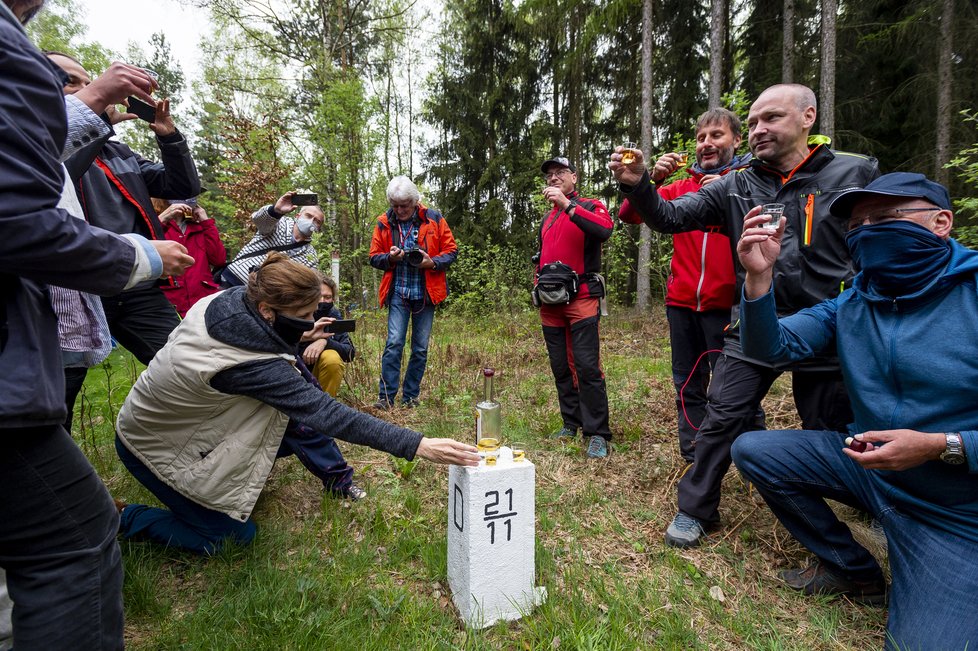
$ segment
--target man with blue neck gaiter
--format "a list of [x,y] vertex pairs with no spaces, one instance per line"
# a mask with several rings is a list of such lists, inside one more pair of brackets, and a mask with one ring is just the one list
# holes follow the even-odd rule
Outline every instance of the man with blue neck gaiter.
[[841,193],[829,210],[846,224],[845,240],[857,272],[852,288],[832,299],[779,320],[774,309],[772,268],[780,250],[784,224],[775,232],[764,230],[758,208],[747,213],[737,251],[746,273],[741,306],[741,330],[744,352],[768,362],[795,361],[836,349],[854,412],[851,446],[835,431],[756,431],[743,434],[733,445],[732,456],[739,470],[753,484],[788,531],[816,556],[810,566],[780,573],[786,584],[806,594],[845,595],[856,601],[881,604],[887,601],[886,583],[878,563],[833,513],[825,497],[872,513],[886,531],[891,579],[885,648],[964,648],[978,644],[978,620],[966,613],[978,589],[978,375],[978,254],[950,238],[953,218],[948,190],[919,174],[895,173],[882,176],[862,189]]

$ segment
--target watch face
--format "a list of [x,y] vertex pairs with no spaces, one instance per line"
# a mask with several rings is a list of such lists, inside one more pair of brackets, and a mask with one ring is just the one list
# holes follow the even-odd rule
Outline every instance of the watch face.
[[941,460],[946,463],[953,465],[963,464],[965,461],[964,455],[958,452],[946,452],[941,455]]

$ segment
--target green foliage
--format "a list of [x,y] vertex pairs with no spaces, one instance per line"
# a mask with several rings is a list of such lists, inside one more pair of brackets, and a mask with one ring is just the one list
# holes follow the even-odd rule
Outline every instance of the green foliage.
[[27,29],[29,37],[40,49],[57,51],[76,58],[93,78],[108,66],[115,55],[108,49],[98,43],[85,40],[87,30],[84,19],[84,11],[75,5],[74,0],[49,0],[42,11],[29,23]]
[[474,316],[489,317],[526,310],[530,304],[530,291],[533,281],[533,267],[529,260],[530,255],[520,248],[495,244],[484,244],[460,242],[458,258],[448,271],[450,292],[445,304],[451,311]]
[[[965,187],[968,194],[954,201],[955,213],[955,238],[963,244],[972,248],[978,248],[978,140],[973,144],[964,148],[945,166],[951,169],[957,170],[958,177]],[[978,111],[972,110],[961,111],[963,123],[978,130]]]

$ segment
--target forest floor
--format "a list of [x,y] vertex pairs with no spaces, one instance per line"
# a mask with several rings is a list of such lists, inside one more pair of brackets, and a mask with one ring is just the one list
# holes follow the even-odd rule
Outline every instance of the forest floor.
[[[667,325],[661,307],[650,316],[619,309],[602,321],[602,359],[608,385],[614,448],[608,460],[586,460],[580,442],[557,442],[546,437],[562,424],[536,313],[477,318],[437,314],[419,408],[397,408],[376,415],[430,435],[474,439],[473,405],[482,397],[481,366],[497,367],[497,399],[502,404],[504,442],[520,442],[536,469],[536,584],[548,588],[548,601],[520,621],[473,632],[460,623],[447,586],[447,468],[424,461],[413,465],[369,449],[340,443],[369,497],[356,503],[322,496],[321,484],[292,457],[277,462],[253,515],[260,532],[252,545],[205,558],[140,542],[123,541],[127,647],[134,649],[847,649],[882,648],[885,611],[838,600],[804,597],[779,585],[777,571],[807,563],[807,552],[780,526],[757,494],[731,469],[723,482],[722,525],[699,549],[677,550],[663,546],[663,532],[676,511],[675,485],[684,467],[678,451]],[[156,502],[122,467],[112,446],[114,416],[141,367],[120,350],[88,376],[73,433],[115,496],[130,502]],[[340,399],[357,408],[372,412],[386,328],[386,311],[362,314],[354,338],[360,355],[348,368]],[[764,402],[769,428],[798,427],[787,378],[780,379]],[[847,513],[860,539],[868,529],[855,512]]]

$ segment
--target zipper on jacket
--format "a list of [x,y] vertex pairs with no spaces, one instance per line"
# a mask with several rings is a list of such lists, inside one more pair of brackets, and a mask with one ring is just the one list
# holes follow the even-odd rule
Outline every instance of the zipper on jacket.
[[699,278],[696,290],[696,311],[698,312],[702,311],[701,300],[701,290],[704,283],[706,266],[707,240],[709,233],[704,231],[703,236],[701,250],[701,261]]
[[810,246],[811,242],[814,210],[814,193],[807,195],[807,198],[805,208],[805,219],[804,242],[804,246]]

